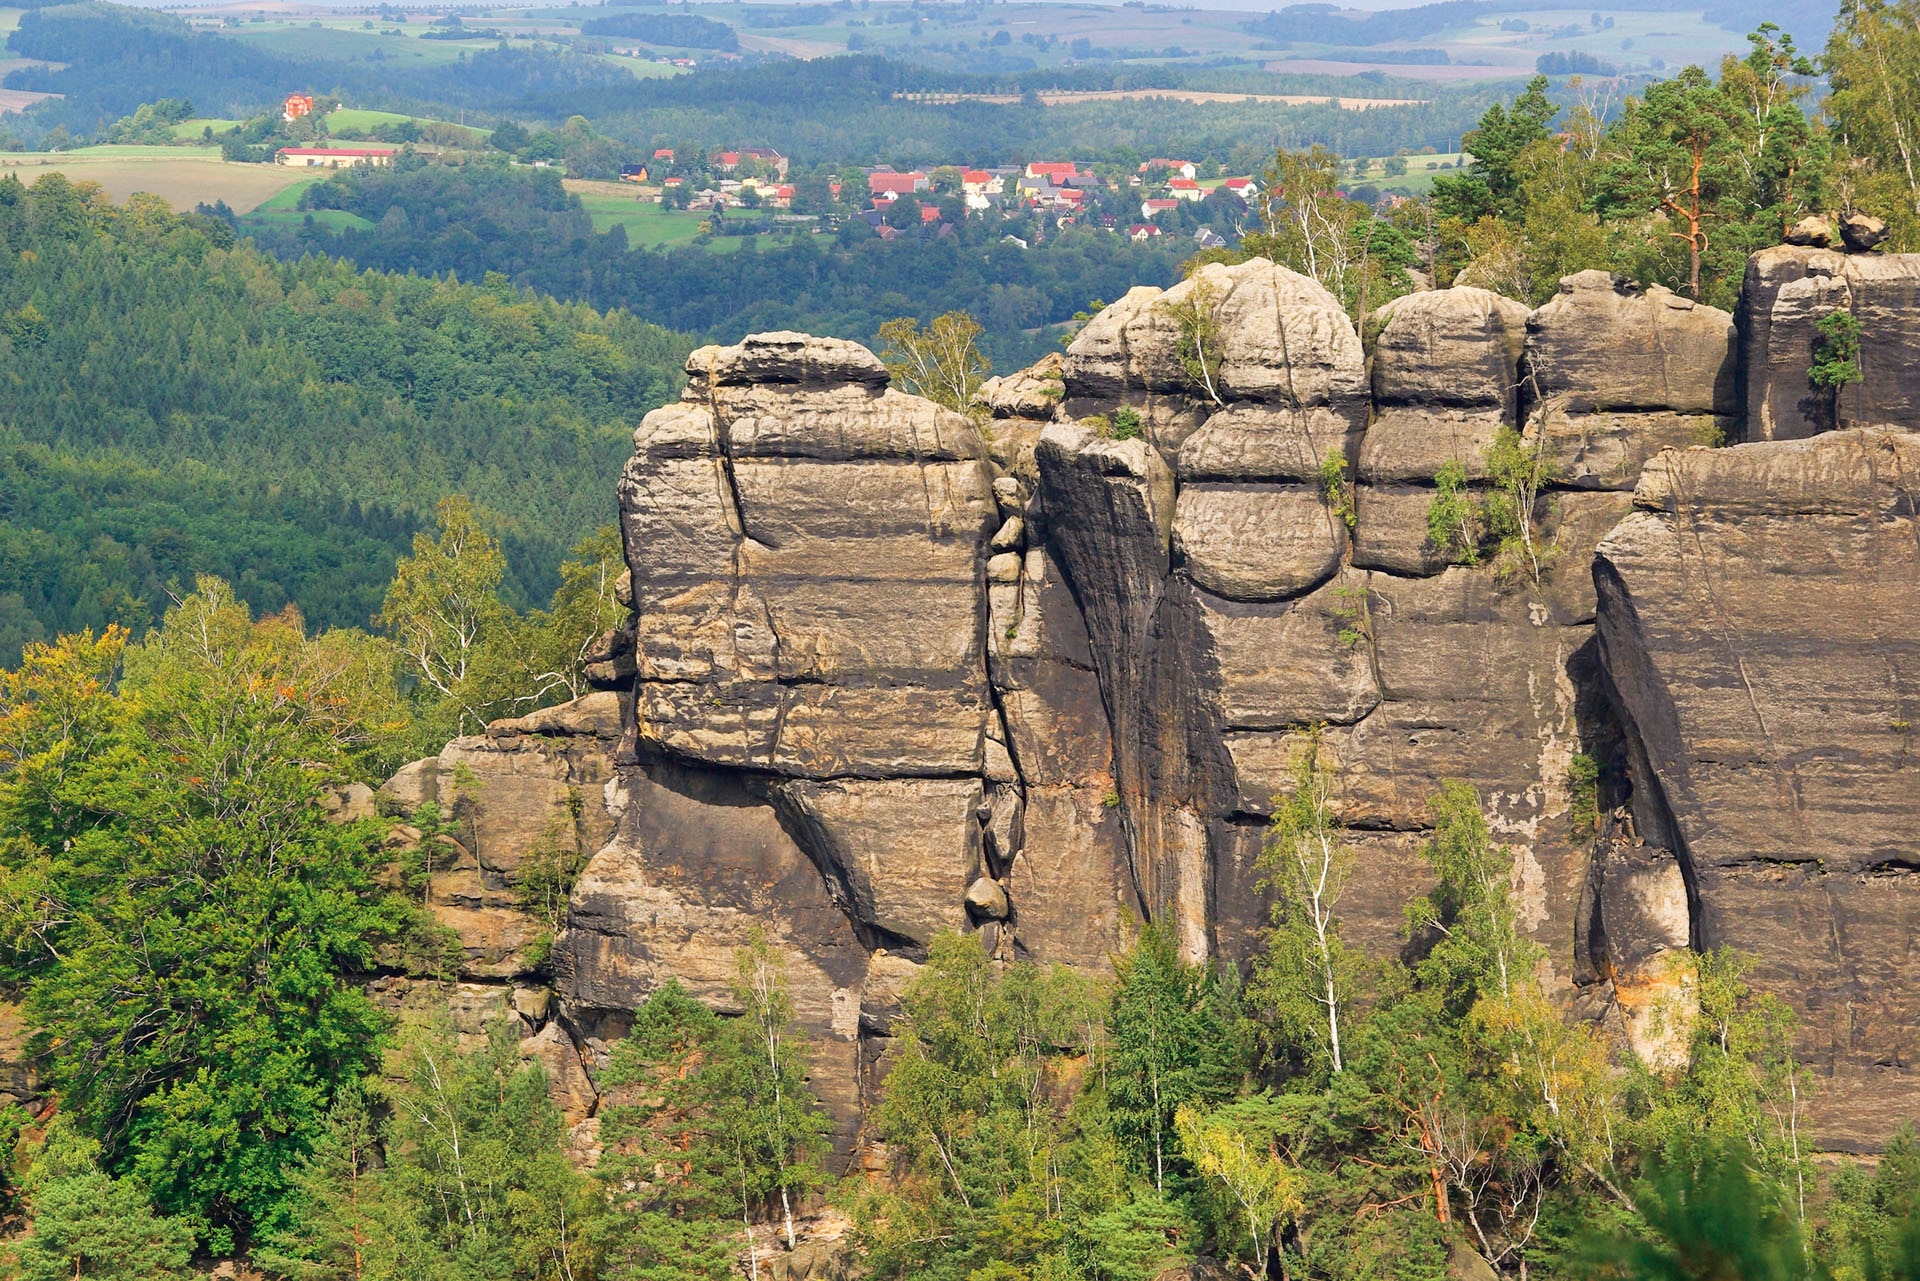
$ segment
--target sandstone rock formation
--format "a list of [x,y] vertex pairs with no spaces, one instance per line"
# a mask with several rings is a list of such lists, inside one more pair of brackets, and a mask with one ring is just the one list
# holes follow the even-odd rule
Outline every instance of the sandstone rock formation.
[[[1920,335],[1920,255],[1868,254],[1789,245],[1756,253],[1748,261],[1739,310],[1745,422],[1743,440],[1796,440],[1837,428],[1876,426],[1909,429],[1920,420],[1920,378],[1912,370],[1911,352]],[[1860,324],[1860,381],[1842,388],[1837,397],[1810,387],[1806,374],[1818,335],[1815,327],[1825,315],[1845,310]]]
[[1601,542],[1596,562],[1603,664],[1621,709],[1640,833],[1679,859],[1697,947],[1732,946],[1759,958],[1761,982],[1790,998],[1806,1022],[1802,1047],[1828,1080],[1820,1107],[1823,1140],[1843,1147],[1879,1143],[1920,1105],[1906,1050],[1920,1017],[1920,975],[1909,943],[1920,914],[1920,791],[1916,791],[1913,730],[1920,690],[1920,437],[1858,428],[1789,442],[1663,454],[1649,465],[1634,496],[1635,511]]
[[[596,1066],[637,1005],[669,978],[730,1010],[736,948],[762,936],[781,954],[843,1157],[855,1151],[908,985],[936,932],[972,932],[993,955],[1103,968],[1137,919],[1169,921],[1189,955],[1244,959],[1268,911],[1255,866],[1271,805],[1310,731],[1334,751],[1359,871],[1342,906],[1350,938],[1393,950],[1403,901],[1424,888],[1428,799],[1444,778],[1471,781],[1516,860],[1517,898],[1569,1012],[1605,1021],[1652,1063],[1672,1063],[1697,948],[1728,943],[1760,954],[1764,981],[1801,1005],[1828,1089],[1822,1133],[1842,1144],[1883,1136],[1905,1101],[1907,883],[1916,854],[1904,747],[1915,644],[1912,445],[1882,428],[1902,422],[1910,260],[1795,247],[1756,256],[1740,318],[1589,271],[1538,310],[1467,287],[1409,295],[1355,325],[1319,284],[1265,261],[1209,267],[1167,292],[1137,288],[1088,324],[1065,355],[988,383],[979,422],[892,389],[872,353],[851,343],[772,333],[693,353],[682,400],[646,416],[619,484],[631,620],[601,641],[591,674],[608,692],[462,740],[388,784],[384,804],[466,803],[433,896],[468,948],[466,981],[515,1019],[586,1136]],[[1499,440],[1521,441],[1553,464],[1532,513],[1542,572],[1462,559],[1428,537],[1436,477],[1451,463],[1484,496]],[[1868,335],[1867,378],[1841,419],[1880,425],[1796,444],[1705,446],[1814,429],[1784,414],[1811,302],[1843,290]],[[562,831],[592,851],[551,954],[552,1010],[529,961],[536,934],[512,908],[513,852]]]

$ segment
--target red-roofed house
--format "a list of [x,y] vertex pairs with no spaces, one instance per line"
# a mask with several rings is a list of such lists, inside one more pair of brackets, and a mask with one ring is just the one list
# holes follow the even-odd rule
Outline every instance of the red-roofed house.
[[1258,183],[1251,177],[1228,178],[1222,185],[1231,194],[1244,199],[1250,199],[1258,193]]
[[394,151],[390,149],[296,148],[282,148],[275,154],[275,163],[283,166],[336,168],[366,165],[377,167],[391,164]]
[[918,171],[906,173],[878,172],[868,174],[869,194],[893,197],[925,191],[931,184],[927,174]]
[[1157,214],[1175,209],[1180,202],[1176,200],[1156,198],[1143,201],[1141,207],[1141,211],[1143,219],[1150,219]]
[[1128,235],[1133,241],[1142,241],[1164,235],[1163,229],[1157,225],[1149,223],[1136,224],[1129,228]]
[[658,160],[664,160],[671,163],[675,160],[675,151],[671,148],[658,148],[653,154],[653,159]]
[[1168,182],[1169,192],[1174,199],[1195,202],[1203,200],[1207,193],[1200,188],[1196,180],[1189,178],[1173,178]]
[[1190,179],[1197,177],[1197,168],[1192,162],[1165,158],[1153,158],[1141,164],[1137,171],[1144,174],[1155,168],[1162,168],[1170,170],[1178,176]]
[[923,224],[933,223],[939,220],[941,216],[937,206],[929,204],[921,206],[919,213]]
[[1025,167],[1024,176],[1028,178],[1042,178],[1055,179],[1075,176],[1078,172],[1075,162],[1031,162]]
[[723,172],[733,172],[738,166],[742,155],[737,151],[723,151],[718,153],[715,159],[716,167]]
[[315,105],[314,97],[307,94],[293,93],[288,96],[283,107],[283,120],[289,122],[309,115],[314,111]]

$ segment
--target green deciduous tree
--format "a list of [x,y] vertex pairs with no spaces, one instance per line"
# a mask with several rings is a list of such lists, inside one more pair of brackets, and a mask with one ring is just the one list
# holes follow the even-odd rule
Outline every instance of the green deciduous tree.
[[1204,966],[1183,961],[1169,927],[1157,924],[1144,927],[1132,948],[1117,959],[1109,1023],[1112,1037],[1108,1088],[1114,1133],[1144,1151],[1155,1189],[1166,1191],[1169,1159],[1175,1157],[1174,1117],[1181,1107],[1197,1103],[1203,1106],[1229,1097],[1240,1081],[1233,1011],[1216,977]]
[[1258,966],[1251,996],[1271,1011],[1284,1033],[1297,1042],[1314,1045],[1332,1073],[1343,1071],[1342,1028],[1351,1022],[1359,962],[1341,936],[1338,908],[1354,865],[1340,824],[1333,767],[1325,760],[1323,734],[1317,727],[1305,735],[1289,789],[1276,800],[1259,863],[1274,897],[1265,951]]
[[44,1072],[71,1116],[101,1143],[108,1172],[136,1175],[163,1209],[199,1216],[211,1243],[240,1239],[272,1216],[336,1089],[367,1071],[379,1052],[385,1021],[352,978],[419,927],[413,908],[375,881],[384,864],[378,823],[329,823],[320,802],[323,785],[353,777],[395,715],[391,675],[351,637],[308,637],[294,613],[254,622],[223,583],[204,579],[149,640],[128,650],[120,632],[36,649],[0,683],[0,815],[11,976],[27,984],[26,1007]]
[[[899,317],[880,325],[881,358],[898,388],[962,413],[979,414],[978,390],[992,367],[978,345],[983,328],[964,312],[950,311],[931,319],[923,329],[912,317]],[[910,199],[896,203],[910,207]],[[916,211],[913,225],[919,226]]]
[[1866,209],[1889,219],[1893,248],[1911,252],[1920,236],[1920,100],[1911,90],[1920,80],[1920,14],[1910,0],[1843,0],[1822,61],[1830,91],[1823,107],[1832,120],[1839,157],[1835,172],[1842,205]]

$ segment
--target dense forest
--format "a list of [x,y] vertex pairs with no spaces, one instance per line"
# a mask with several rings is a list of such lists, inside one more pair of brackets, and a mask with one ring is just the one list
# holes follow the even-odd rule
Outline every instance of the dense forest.
[[158,618],[170,587],[217,570],[264,611],[297,602],[315,623],[366,625],[408,537],[450,493],[468,494],[509,549],[510,593],[520,604],[545,600],[564,549],[612,516],[609,487],[639,417],[674,394],[689,341],[631,317],[535,298],[496,276],[478,285],[366,272],[319,258],[284,264],[233,242],[227,224],[138,197],[119,208],[53,174],[31,186],[0,179],[0,466],[8,476],[0,534],[0,601],[7,661],[22,641],[117,622],[139,631]]
[[[999,162],[1018,157],[1182,154],[1225,160],[1236,146],[1272,147],[1322,140],[1349,154],[1383,154],[1426,146],[1448,149],[1501,89],[1497,84],[1439,88],[1372,77],[1278,76],[1237,68],[1110,67],[998,76],[942,71],[867,55],[702,67],[695,75],[642,80],[572,48],[479,47],[449,66],[401,71],[380,61],[280,57],[157,12],[91,1],[28,12],[7,42],[14,53],[63,65],[21,68],[7,74],[6,87],[62,94],[9,121],[9,130],[36,142],[58,126],[74,137],[92,137],[147,102],[191,99],[204,113],[243,120],[281,99],[288,84],[313,84],[363,105],[447,115],[460,108],[514,119],[560,121],[581,114],[642,157],[660,145],[770,145],[810,164]],[[1080,89],[1153,88],[1419,98],[1416,104],[1350,112],[1325,104],[1194,103],[1165,99],[1046,108],[1030,103],[930,106],[902,96],[917,91],[1003,93],[1055,87]],[[638,20],[630,14],[591,21],[622,23]]]
[[[1054,106],[970,102],[933,106],[902,97],[911,91],[1014,93],[1068,82],[1074,88],[1193,87],[1257,93],[1354,93],[1354,85],[1319,76],[1294,86],[1287,77],[1152,68],[986,77],[934,72],[869,54],[781,63],[742,73],[714,70],[556,96],[553,106],[585,116],[601,131],[646,149],[691,141],[712,148],[748,137],[809,163],[994,164],[1020,158],[1102,159],[1124,151],[1139,158],[1166,154],[1224,162],[1237,145],[1298,147],[1318,141],[1349,155],[1377,155],[1428,146],[1451,151],[1463,131],[1509,86],[1418,87],[1415,105],[1346,110],[1330,104],[1287,106],[1257,102],[1200,104],[1165,98]],[[1394,96],[1394,88],[1383,84],[1372,96]]]

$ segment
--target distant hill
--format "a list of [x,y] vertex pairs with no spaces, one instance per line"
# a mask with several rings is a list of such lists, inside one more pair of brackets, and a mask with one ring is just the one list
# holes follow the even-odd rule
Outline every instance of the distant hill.
[[563,550],[613,515],[604,477],[618,469],[640,416],[675,393],[689,340],[634,318],[522,295],[498,276],[480,286],[370,272],[320,258],[284,264],[234,243],[226,224],[138,198],[116,211],[54,174],[31,186],[0,179],[0,581],[0,666],[12,662],[22,640],[120,620],[138,629],[157,618],[170,584],[190,585],[196,571],[221,573],[259,609],[299,603],[315,624],[367,624],[406,541],[447,493],[469,494],[507,544],[515,596],[544,602]]

